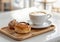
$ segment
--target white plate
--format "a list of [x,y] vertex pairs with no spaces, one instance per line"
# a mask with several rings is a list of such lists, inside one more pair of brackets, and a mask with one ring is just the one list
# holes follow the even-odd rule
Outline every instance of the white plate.
[[49,26],[53,23],[52,22],[48,20],[48,21],[45,22],[41,25],[33,25],[31,21],[29,19],[29,24],[30,24],[32,28],[44,28]]

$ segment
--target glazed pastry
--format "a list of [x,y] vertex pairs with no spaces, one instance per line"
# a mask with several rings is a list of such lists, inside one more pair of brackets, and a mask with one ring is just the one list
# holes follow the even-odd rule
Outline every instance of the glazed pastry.
[[14,32],[21,33],[29,33],[31,30],[31,25],[30,27],[29,23],[23,22],[18,22],[15,20],[11,20],[13,21],[10,21],[8,25],[10,29],[12,29],[16,31]]
[[21,23],[25,23],[25,24],[29,25],[29,23],[23,22],[19,22]]
[[31,30],[31,26],[24,22],[21,22],[17,24],[14,26],[16,32],[19,33],[29,33]]
[[14,29],[15,24],[17,24],[17,21],[15,20],[11,20],[13,21],[10,21],[8,25],[10,29]]

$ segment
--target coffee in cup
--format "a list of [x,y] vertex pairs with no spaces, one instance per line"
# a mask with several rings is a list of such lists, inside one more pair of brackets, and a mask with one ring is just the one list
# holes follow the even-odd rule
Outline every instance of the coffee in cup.
[[51,16],[51,15],[44,12],[33,12],[29,14],[30,19],[33,24],[36,25],[41,25],[48,20]]

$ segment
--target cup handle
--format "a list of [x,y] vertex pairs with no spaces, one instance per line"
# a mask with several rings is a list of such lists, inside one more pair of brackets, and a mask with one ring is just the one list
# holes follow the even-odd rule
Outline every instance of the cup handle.
[[51,15],[49,14],[47,14],[48,19],[51,18]]

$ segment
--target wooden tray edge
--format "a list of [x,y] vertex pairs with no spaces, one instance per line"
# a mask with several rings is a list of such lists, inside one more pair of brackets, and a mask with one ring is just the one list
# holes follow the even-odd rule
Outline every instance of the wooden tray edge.
[[20,39],[19,37],[19,39],[15,37],[10,35],[11,34],[7,35],[7,33],[3,33],[5,32],[1,29],[0,30],[1,33],[9,37],[10,38],[11,38],[18,41],[24,40],[35,36],[46,33],[47,32],[51,31],[55,29],[55,26],[53,27],[49,30],[46,30],[45,32],[37,34],[38,35],[33,35],[33,33],[30,37],[22,39],[23,38]]

